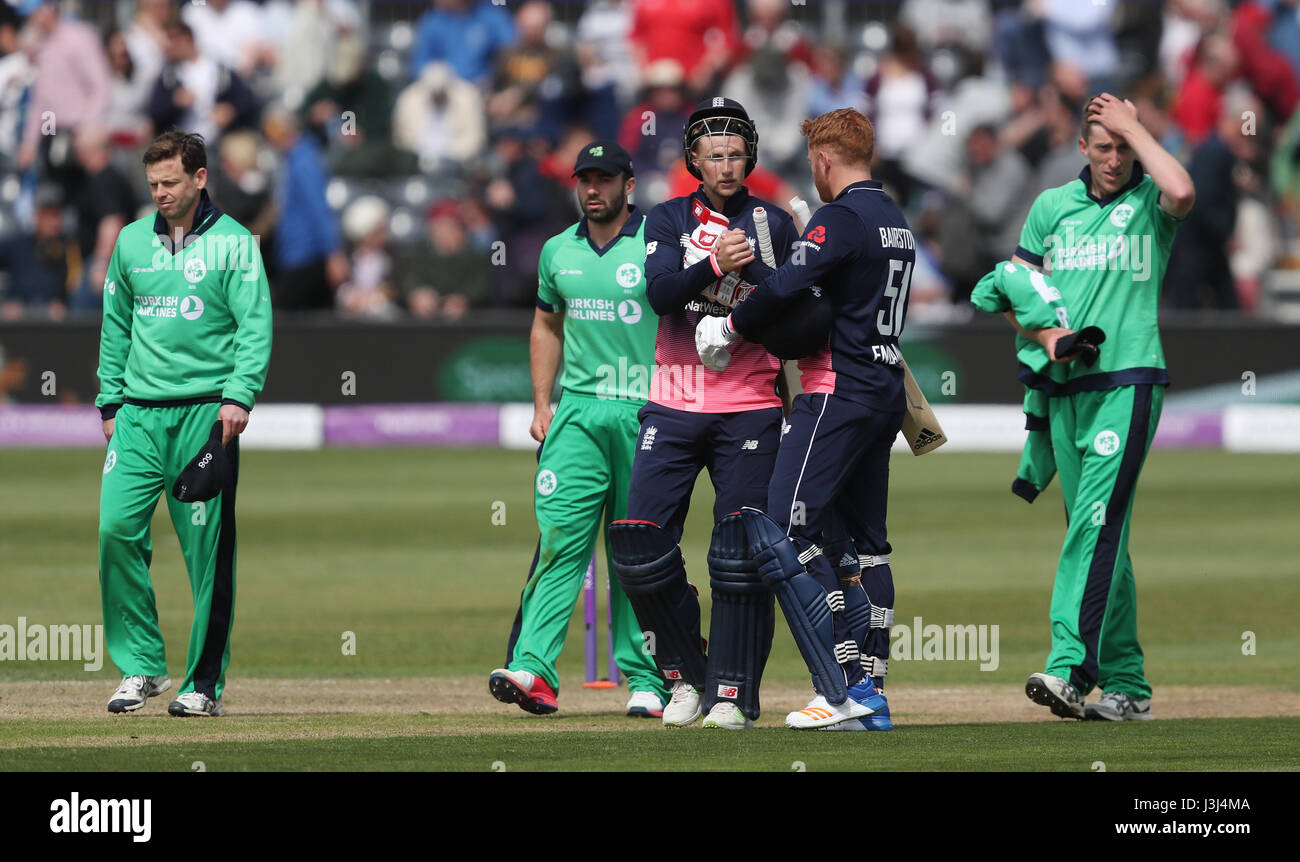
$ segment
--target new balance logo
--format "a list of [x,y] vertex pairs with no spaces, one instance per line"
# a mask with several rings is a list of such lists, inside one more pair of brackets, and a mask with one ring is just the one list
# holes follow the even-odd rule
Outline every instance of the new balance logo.
[[642,438],[640,449],[644,451],[651,451],[657,432],[657,426],[649,426],[646,430]]
[[741,447],[742,450],[756,450],[758,447],[758,440],[745,440]]
[[681,672],[678,670],[665,670],[664,673],[665,678],[671,680],[681,680]]
[[728,686],[719,684],[718,689],[718,697],[721,698],[734,699],[738,697],[738,686]]

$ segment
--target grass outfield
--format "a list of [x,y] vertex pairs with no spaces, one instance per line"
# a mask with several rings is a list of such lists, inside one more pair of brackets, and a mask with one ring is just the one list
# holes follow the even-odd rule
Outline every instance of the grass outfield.
[[[551,723],[541,734],[486,696],[486,674],[503,661],[504,642],[537,535],[531,507],[533,459],[530,453],[470,450],[335,450],[326,452],[246,452],[239,492],[239,581],[231,670],[232,696],[241,680],[337,680],[328,697],[346,696],[346,681],[422,678],[484,682],[472,713],[448,713],[432,700],[425,716],[238,715],[234,696],[217,733],[260,727],[271,736],[232,739],[221,745],[233,768],[327,769],[334,751],[347,768],[486,768],[508,748],[521,769],[647,768],[638,756],[619,761],[592,754],[635,744],[699,768],[781,768],[837,750],[839,735],[786,734],[770,706],[752,740],[711,743],[737,755],[700,758],[695,742],[617,721],[618,736]],[[1190,719],[1111,729],[1108,745],[1133,744],[1123,757],[1135,768],[1294,768],[1300,640],[1293,613],[1300,600],[1294,517],[1300,506],[1294,458],[1155,451],[1139,486],[1131,547],[1139,586],[1140,630],[1159,711],[1161,687],[1206,687],[1213,697],[1231,698],[1234,685],[1277,694],[1280,719],[1210,722]],[[890,519],[899,624],[998,625],[997,668],[981,672],[978,660],[891,662],[890,690],[974,688],[1020,698],[1025,675],[1039,668],[1049,646],[1048,601],[1064,523],[1056,484],[1030,506],[1008,492],[1017,456],[938,453],[924,458],[894,457]],[[99,623],[95,536],[101,453],[0,450],[0,625]],[[109,768],[130,750],[102,744],[122,727],[102,709],[118,675],[111,664],[89,673],[77,662],[0,661],[0,768]],[[899,712],[900,729],[883,750],[898,752],[897,768],[1070,769],[1029,755],[1068,737],[1087,742],[1109,728],[1058,723],[904,727],[907,716]],[[154,582],[173,678],[180,678],[191,610],[188,582],[164,506],[155,522]],[[13,695],[12,685],[38,680],[90,683],[86,719],[43,720],[45,704]],[[703,561],[712,521],[707,478],[699,486],[683,543],[692,580],[708,594]],[[806,673],[782,621],[765,679],[794,690],[806,684]],[[560,662],[562,710],[582,689],[581,613]],[[310,724],[319,738],[277,737],[285,720]],[[179,743],[165,736],[136,741],[159,752],[216,742]],[[347,729],[369,719],[377,723],[361,738]],[[355,635],[356,655],[343,655],[345,632]],[[955,698],[949,722],[970,712]],[[142,728],[165,719],[139,716]]]
[[1233,720],[1187,719],[1121,725],[1069,722],[902,727],[885,734],[796,732],[774,727],[739,733],[665,729],[620,718],[547,719],[523,731],[512,718],[475,719],[473,733],[465,733],[464,717],[426,716],[381,719],[359,716],[321,720],[294,716],[225,718],[210,722],[181,721],[162,717],[48,722],[32,728],[22,748],[9,749],[15,730],[0,722],[0,764],[5,770],[166,771],[515,771],[1034,771],[1091,772],[1295,770],[1300,737],[1300,721],[1271,718]]

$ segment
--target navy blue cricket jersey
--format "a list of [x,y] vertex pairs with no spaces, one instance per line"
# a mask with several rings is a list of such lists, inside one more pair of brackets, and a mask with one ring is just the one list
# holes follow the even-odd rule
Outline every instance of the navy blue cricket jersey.
[[742,304],[731,313],[731,326],[742,335],[774,321],[799,290],[819,290],[832,304],[834,316],[827,347],[798,363],[804,392],[833,394],[890,413],[906,409],[898,340],[904,325],[915,252],[914,238],[900,209],[883,191],[880,182],[867,180],[850,184],[832,201],[815,212],[789,260],[758,284]]
[[[647,299],[660,318],[656,342],[656,377],[651,386],[651,401],[676,409],[706,413],[728,413],[780,406],[774,381],[781,364],[759,343],[739,342],[732,350],[732,361],[724,372],[708,372],[701,366],[694,342],[695,327],[703,316],[725,316],[744,300],[758,280],[774,272],[759,261],[752,211],[761,205],[767,212],[774,256],[778,264],[787,260],[798,237],[791,216],[779,207],[750,195],[744,186],[726,202],[721,213],[713,212],[701,185],[693,194],[672,199],[654,207],[647,218],[645,230]],[[755,261],[741,269],[738,281],[721,278],[708,257],[722,233],[733,228],[743,229],[755,252]],[[696,383],[690,388],[681,385],[682,378]]]

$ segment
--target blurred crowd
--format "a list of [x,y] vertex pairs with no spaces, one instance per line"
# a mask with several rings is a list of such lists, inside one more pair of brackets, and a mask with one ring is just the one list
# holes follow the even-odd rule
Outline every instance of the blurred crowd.
[[1300,220],[1300,0],[904,0],[888,3],[697,0],[600,0],[581,2],[462,0],[117,0],[105,3],[0,0],[0,320],[98,313],[104,276],[118,229],[152,210],[139,156],[154,134],[176,126],[207,139],[212,201],[259,236],[279,310],[326,310],[359,319],[458,319],[478,308],[532,306],[540,246],[578,217],[570,174],[578,148],[593,138],[617,138],[634,157],[642,209],[695,188],[682,163],[681,127],[698,98],[723,93],[744,103],[760,131],[760,164],[747,182],[753,192],[783,205],[796,193],[815,203],[798,123],[837,107],[855,106],[873,118],[877,133],[875,174],[901,204],[922,242],[912,286],[913,313],[937,319],[963,313],[974,281],[1015,248],[1024,217],[1038,191],[1073,180],[1085,164],[1077,146],[1081,113],[1089,96],[1106,90],[1134,101],[1145,126],[1190,168],[1198,203],[1179,232],[1163,294],[1166,308],[1267,310],[1268,273],[1300,266],[1290,255]]

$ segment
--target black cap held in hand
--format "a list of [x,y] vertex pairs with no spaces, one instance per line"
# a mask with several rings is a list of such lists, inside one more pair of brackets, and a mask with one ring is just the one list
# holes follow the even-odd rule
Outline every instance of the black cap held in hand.
[[577,156],[573,173],[573,177],[589,168],[595,168],[610,176],[616,176],[623,173],[634,177],[633,163],[630,156],[625,149],[616,142],[608,140],[596,140],[584,146]]
[[1078,357],[1087,367],[1091,367],[1098,359],[1100,352],[1100,345],[1107,339],[1104,333],[1099,327],[1089,326],[1078,331],[1062,337],[1055,344],[1055,357],[1059,359],[1076,352],[1080,353]]
[[171,494],[178,500],[185,503],[212,500],[222,491],[229,473],[229,464],[222,442],[223,423],[219,419],[214,425],[207,442],[176,479]]

